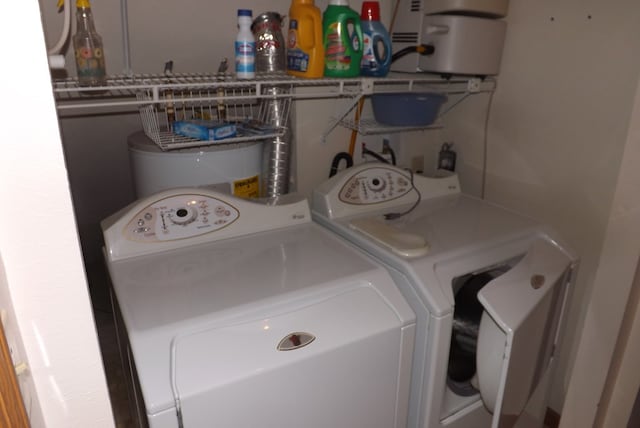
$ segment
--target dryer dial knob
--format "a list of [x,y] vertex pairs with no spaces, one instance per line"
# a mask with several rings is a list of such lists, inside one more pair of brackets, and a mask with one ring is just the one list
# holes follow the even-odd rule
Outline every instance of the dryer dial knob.
[[198,216],[198,212],[195,208],[190,206],[185,206],[187,207],[178,208],[175,212],[171,213],[170,218],[171,222],[178,225],[186,225],[196,220]]
[[370,190],[374,192],[380,192],[384,190],[387,186],[387,183],[384,177],[376,176],[375,176],[368,181],[367,185]]

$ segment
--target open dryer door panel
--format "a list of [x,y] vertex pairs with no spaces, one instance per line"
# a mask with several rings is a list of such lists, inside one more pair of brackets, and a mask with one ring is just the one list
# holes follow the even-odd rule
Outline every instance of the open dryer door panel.
[[523,258],[510,270],[487,283],[478,293],[478,299],[484,308],[478,334],[476,359],[479,390],[485,406],[493,415],[492,428],[507,428],[521,426],[542,426],[523,413],[528,402],[551,363],[567,284],[571,270],[571,262],[561,250],[547,241],[537,240]]

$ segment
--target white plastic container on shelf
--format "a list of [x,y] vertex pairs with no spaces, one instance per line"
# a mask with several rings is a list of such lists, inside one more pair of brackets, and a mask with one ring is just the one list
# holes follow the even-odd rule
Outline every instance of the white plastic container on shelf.
[[463,13],[471,15],[476,15],[497,18],[506,17],[508,10],[508,0],[430,0],[424,2],[424,14],[430,14],[453,13]]

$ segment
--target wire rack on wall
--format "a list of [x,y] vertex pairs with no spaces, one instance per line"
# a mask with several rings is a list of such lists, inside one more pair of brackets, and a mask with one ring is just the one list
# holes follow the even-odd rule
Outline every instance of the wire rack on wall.
[[[265,86],[261,89],[261,93],[257,95],[254,85],[233,87],[203,87],[165,88],[158,95],[151,90],[144,90],[137,93],[137,98],[140,103],[139,109],[144,131],[162,150],[170,150],[216,144],[226,144],[280,137],[288,130],[282,126],[274,126],[271,119],[276,115],[286,118],[289,114],[291,98],[279,96],[290,91],[288,87],[278,87],[279,91],[274,91],[274,87]],[[233,133],[222,138],[200,139],[173,132],[180,122],[193,123],[201,122],[217,126],[228,133],[233,126]],[[159,95],[161,102],[155,102]]]

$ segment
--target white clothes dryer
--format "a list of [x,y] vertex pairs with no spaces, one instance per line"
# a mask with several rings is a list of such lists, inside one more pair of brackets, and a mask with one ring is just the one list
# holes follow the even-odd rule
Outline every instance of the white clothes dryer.
[[204,189],[173,189],[144,198],[103,221],[106,261],[112,282],[123,355],[131,381],[132,397],[140,425],[161,428],[350,427],[405,428],[407,420],[411,364],[415,331],[415,316],[383,266],[312,221],[307,201],[291,194],[274,200],[248,200]]
[[375,257],[385,265],[417,316],[417,330],[413,364],[409,419],[409,427],[429,428],[542,427],[556,347],[559,343],[561,320],[568,289],[575,275],[579,260],[546,227],[531,219],[485,201],[462,194],[456,174],[433,179],[415,175],[390,165],[369,163],[350,168],[331,178],[314,191],[312,205],[314,219]]

